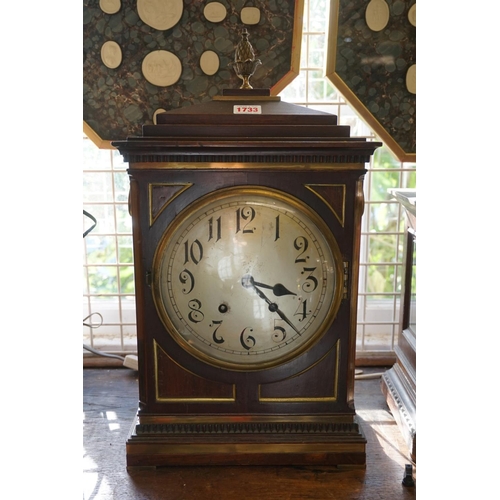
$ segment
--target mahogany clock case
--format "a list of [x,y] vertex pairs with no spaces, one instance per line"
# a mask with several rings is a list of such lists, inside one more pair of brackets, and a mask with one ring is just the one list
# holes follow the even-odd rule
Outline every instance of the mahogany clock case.
[[[139,363],[139,410],[127,446],[127,465],[223,464],[309,464],[316,463],[362,467],[365,463],[365,440],[356,421],[353,397],[357,292],[360,227],[363,208],[363,181],[366,163],[380,143],[349,137],[349,127],[337,126],[336,116],[280,102],[279,98],[255,96],[232,96],[158,116],[159,125],[143,127],[143,135],[114,143],[130,166],[130,207],[133,223]],[[274,193],[296,201],[298,207],[320,218],[327,239],[336,247],[337,268],[340,274],[335,297],[335,311],[308,347],[282,361],[249,368],[229,367],[202,359],[177,340],[155,302],[155,261],[166,231],[203,198],[238,189],[256,188],[270,197]],[[255,117],[233,114],[233,106],[242,102],[260,106],[263,112]]]
[[[236,171],[232,170],[182,170],[168,172],[169,183],[180,186],[192,185],[171,201],[167,209],[162,211],[148,231],[141,230],[141,258],[144,276],[142,282],[138,275],[138,286],[143,297],[142,312],[146,342],[154,341],[156,347],[138,355],[144,364],[145,375],[141,392],[141,413],[196,414],[211,414],[215,405],[210,399],[226,398],[228,402],[217,401],[218,410],[228,414],[257,413],[272,414],[301,408],[302,412],[345,412],[352,415],[353,410],[348,401],[346,384],[339,384],[335,377],[317,384],[318,373],[307,369],[319,363],[326,353],[332,354],[318,366],[317,371],[334,375],[333,366],[325,371],[325,363],[332,364],[338,359],[338,374],[347,375],[350,322],[350,306],[348,298],[343,298],[334,321],[330,328],[308,352],[284,364],[262,370],[242,371],[226,369],[205,363],[190,354],[178,344],[166,330],[157,311],[151,287],[155,253],[165,231],[177,214],[206,194],[230,186],[264,186],[284,192],[300,199],[326,221],[346,262],[352,262],[354,196],[346,193],[346,217],[344,228],[325,203],[306,186],[330,184],[327,172],[301,172],[291,171],[281,166],[279,170]],[[288,382],[280,394],[281,398],[304,397],[304,402],[281,403],[269,402],[259,403],[259,386],[295,377],[293,383]],[[149,187],[164,183],[164,178],[158,179],[158,171],[144,171],[133,173],[139,195],[138,206],[150,207]],[[345,185],[355,185],[360,172],[346,172],[342,178]],[[307,398],[330,397],[334,387],[338,391],[334,400],[310,403]],[[150,213],[141,210],[142,228],[149,226]],[[180,376],[180,367],[188,367],[191,373]],[[168,391],[159,384],[158,376],[169,385]],[[158,366],[159,359],[171,366]],[[336,173],[334,181],[337,185],[341,180]],[[337,186],[331,186],[332,190],[342,190]],[[233,383],[235,387],[235,398],[233,402]],[[167,373],[177,375],[168,379]],[[207,387],[202,389],[204,379]],[[189,403],[191,397],[195,402]]]

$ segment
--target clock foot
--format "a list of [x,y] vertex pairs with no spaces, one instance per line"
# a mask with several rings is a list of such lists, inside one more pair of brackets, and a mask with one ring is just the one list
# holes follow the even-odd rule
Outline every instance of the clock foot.
[[405,473],[402,482],[403,486],[410,487],[415,486],[415,483],[413,477],[413,468],[411,464],[407,464],[406,466],[405,464]]

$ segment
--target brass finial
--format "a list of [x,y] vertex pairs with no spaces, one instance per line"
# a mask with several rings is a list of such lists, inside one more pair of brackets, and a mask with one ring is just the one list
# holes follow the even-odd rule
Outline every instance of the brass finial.
[[233,66],[237,75],[243,82],[240,89],[250,89],[254,88],[250,85],[249,80],[254,73],[257,67],[262,62],[258,59],[255,59],[255,54],[252,46],[248,40],[249,33],[245,27],[242,32],[241,39],[236,48]]

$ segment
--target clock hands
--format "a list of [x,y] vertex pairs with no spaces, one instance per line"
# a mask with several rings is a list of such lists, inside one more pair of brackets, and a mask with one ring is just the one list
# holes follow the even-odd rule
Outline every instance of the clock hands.
[[273,286],[268,285],[261,283],[260,283],[253,281],[253,285],[256,286],[263,288],[270,289],[272,290],[274,295],[277,296],[292,295],[296,295],[296,294],[288,290],[285,286],[280,283],[277,284]]
[[272,290],[274,295],[277,296],[292,295],[296,295],[295,293],[290,291],[283,285],[279,283],[273,286],[257,282],[255,282],[252,276],[247,274],[242,279],[242,285],[246,288],[253,287],[257,287],[264,288]]
[[276,312],[280,317],[283,320],[295,331],[300,335],[300,332],[279,308],[278,304],[271,301],[258,287],[261,287],[271,289],[276,296],[287,295],[296,295],[296,294],[286,289],[283,285],[279,284],[275,285],[274,287],[256,282],[254,280],[252,276],[247,274],[242,279],[242,285],[246,288],[254,288],[258,296],[265,301],[268,305],[268,309],[272,312]]

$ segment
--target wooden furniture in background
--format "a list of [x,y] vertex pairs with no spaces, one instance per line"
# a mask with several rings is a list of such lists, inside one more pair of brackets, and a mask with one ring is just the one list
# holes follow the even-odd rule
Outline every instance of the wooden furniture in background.
[[416,232],[416,190],[393,190],[392,193],[402,205],[406,212],[407,226],[405,238],[404,257],[405,268],[403,276],[400,309],[400,329],[395,350],[397,360],[393,367],[384,374],[381,380],[382,391],[390,408],[407,443],[411,459],[416,462]]

